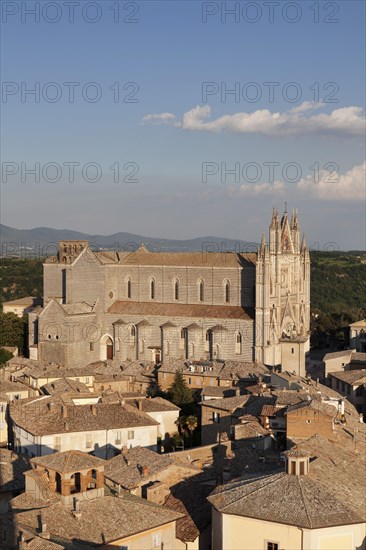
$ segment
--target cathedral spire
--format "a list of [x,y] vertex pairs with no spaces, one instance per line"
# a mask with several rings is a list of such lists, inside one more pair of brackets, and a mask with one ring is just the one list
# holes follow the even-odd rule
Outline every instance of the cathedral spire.
[[274,207],[273,206],[272,221],[271,219],[270,229],[276,229],[278,226],[278,210]]
[[301,250],[302,252],[306,251],[307,247],[307,245],[305,235],[303,235],[301,246]]
[[281,221],[281,226],[282,228],[288,219],[287,214],[287,202],[285,202],[285,208]]

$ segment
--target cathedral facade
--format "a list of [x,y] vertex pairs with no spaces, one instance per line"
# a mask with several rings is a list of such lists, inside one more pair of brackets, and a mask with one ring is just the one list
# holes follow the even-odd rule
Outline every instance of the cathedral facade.
[[300,243],[300,229],[297,212],[289,220],[286,211],[280,220],[278,212],[274,210],[269,230],[268,245],[264,235],[257,253],[207,252],[185,253],[151,252],[143,245],[137,250],[129,252],[93,252],[86,241],[60,241],[58,255],[47,259],[44,265],[44,304],[42,309],[30,314],[30,357],[43,361],[52,361],[69,366],[81,366],[104,359],[152,361],[158,363],[173,358],[201,361],[257,361],[273,367],[290,368],[304,375],[305,355],[309,348],[310,302],[310,259],[305,240]]

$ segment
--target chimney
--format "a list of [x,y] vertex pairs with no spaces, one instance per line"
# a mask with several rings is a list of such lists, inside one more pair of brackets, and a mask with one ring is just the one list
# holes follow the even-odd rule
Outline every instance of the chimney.
[[339,411],[342,417],[343,417],[345,412],[344,403],[344,399],[340,399],[339,402]]
[[227,466],[223,468],[223,482],[224,484],[231,480],[231,470],[230,466]]
[[47,529],[47,524],[44,520],[44,519],[41,514],[40,517],[41,532],[40,530],[39,536],[45,539],[50,539],[50,533]]
[[240,389],[241,388],[237,387],[235,389],[235,394],[236,396],[240,396]]
[[67,408],[64,404],[62,407],[62,414],[63,418],[67,418],[68,414]]
[[131,465],[131,461],[128,457],[126,460],[126,465],[129,466]]
[[97,408],[95,404],[92,404],[91,407],[91,411],[93,416],[96,416],[97,414]]
[[121,450],[121,454],[124,456],[126,456],[128,453],[128,449],[126,445],[123,445]]
[[359,415],[359,419],[360,423],[363,423],[363,413],[360,413]]
[[142,398],[138,399],[138,408],[141,412],[142,410],[142,399],[140,399]]
[[80,502],[78,498],[74,496],[73,501],[73,511],[72,511],[75,518],[80,519],[81,517]]
[[48,408],[50,412],[55,412],[55,403],[51,401],[48,404]]
[[142,477],[147,477],[149,473],[149,470],[147,466],[142,466],[142,468],[141,473]]

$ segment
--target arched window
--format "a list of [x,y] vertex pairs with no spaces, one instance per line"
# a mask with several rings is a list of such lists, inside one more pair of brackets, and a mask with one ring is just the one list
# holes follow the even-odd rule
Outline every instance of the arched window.
[[155,283],[154,279],[151,279],[150,282],[150,299],[154,300],[155,298]]
[[174,281],[174,300],[178,301],[179,299],[179,282],[176,278]]
[[198,282],[198,301],[203,302],[204,300],[204,283],[202,279],[201,278]]
[[130,299],[131,299],[132,293],[132,283],[130,278],[128,278],[127,281],[127,298]]
[[130,329],[130,335],[133,337],[137,336],[136,335],[136,328],[133,324]]
[[229,281],[225,281],[224,286],[224,298],[226,303],[229,303],[230,301],[230,285]]

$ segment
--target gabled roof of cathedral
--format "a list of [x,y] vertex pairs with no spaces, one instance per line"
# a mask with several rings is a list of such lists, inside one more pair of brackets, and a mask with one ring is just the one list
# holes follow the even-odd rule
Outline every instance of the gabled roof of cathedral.
[[108,310],[108,313],[128,315],[137,315],[141,317],[141,321],[146,316],[166,316],[170,318],[175,317],[188,317],[230,319],[254,319],[254,310],[250,308],[245,309],[238,306],[226,306],[199,304],[168,303],[148,302],[115,301]]
[[158,266],[162,265],[166,266],[215,267],[242,267],[245,263],[256,264],[256,253],[241,253],[241,254],[230,252],[192,252],[150,252],[144,245],[136,251],[124,257],[121,262],[126,265],[151,265]]

